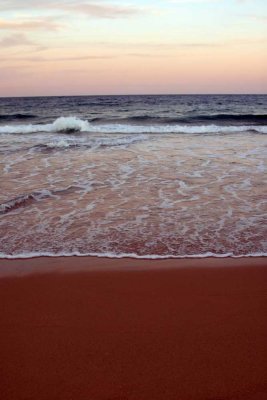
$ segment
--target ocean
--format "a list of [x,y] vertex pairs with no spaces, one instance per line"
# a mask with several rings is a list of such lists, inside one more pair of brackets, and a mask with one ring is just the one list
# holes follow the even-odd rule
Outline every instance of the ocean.
[[0,258],[21,258],[45,255],[91,255],[117,257],[163,258],[267,256],[267,244],[266,148],[267,142],[267,95],[153,95],[149,96],[101,96],[0,98]]

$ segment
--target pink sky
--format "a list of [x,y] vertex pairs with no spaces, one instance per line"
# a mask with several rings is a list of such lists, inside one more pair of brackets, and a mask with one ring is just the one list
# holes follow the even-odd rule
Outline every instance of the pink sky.
[[115,1],[107,0],[89,1],[85,0],[75,1],[70,0],[48,1],[42,6],[33,1],[22,2],[18,0],[1,0],[0,9],[0,45],[1,51],[0,62],[0,96],[95,94],[160,93],[267,93],[267,2],[260,0],[155,0]]

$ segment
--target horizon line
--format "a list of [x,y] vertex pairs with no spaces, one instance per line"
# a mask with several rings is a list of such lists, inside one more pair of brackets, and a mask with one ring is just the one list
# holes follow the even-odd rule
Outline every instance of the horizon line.
[[246,96],[251,95],[249,96],[257,95],[266,96],[267,94],[267,93],[260,93],[255,92],[251,93],[156,93],[149,93],[143,94],[145,93],[135,94],[130,93],[128,94],[84,94],[56,95],[33,95],[11,96],[1,96],[0,94],[0,99],[11,98],[26,98],[57,97],[109,97],[122,96],[120,97],[127,96],[206,96],[242,96]]

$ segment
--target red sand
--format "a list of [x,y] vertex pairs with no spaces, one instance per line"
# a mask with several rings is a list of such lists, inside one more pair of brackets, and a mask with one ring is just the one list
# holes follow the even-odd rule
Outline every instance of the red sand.
[[[233,400],[240,399],[262,400],[267,398],[267,383],[266,379],[267,363],[267,276],[266,259],[226,260],[191,260],[149,261],[111,260],[87,258],[50,259],[43,258],[31,260],[0,261],[0,268],[20,269],[35,268],[44,273],[17,277],[0,278],[0,398],[4,400],[127,400]],[[44,271],[51,268],[67,269],[71,267],[84,269],[88,264],[90,271],[61,273],[49,273]],[[100,271],[93,270],[94,267],[106,267]]]

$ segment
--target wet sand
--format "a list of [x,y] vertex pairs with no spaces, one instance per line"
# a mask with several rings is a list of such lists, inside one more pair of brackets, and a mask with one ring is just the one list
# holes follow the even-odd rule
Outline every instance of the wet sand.
[[0,376],[1,400],[65,400],[69,399],[82,400],[237,400],[262,400],[267,398],[266,372],[267,368],[267,262],[266,258],[148,261],[123,259],[70,258],[44,258],[12,261],[0,260]]

